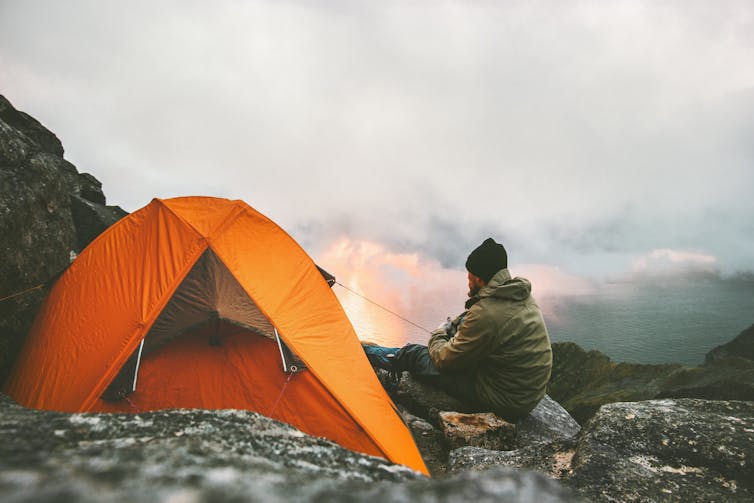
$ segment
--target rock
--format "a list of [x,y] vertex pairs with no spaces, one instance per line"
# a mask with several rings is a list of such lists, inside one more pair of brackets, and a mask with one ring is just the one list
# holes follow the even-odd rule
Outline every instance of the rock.
[[511,468],[535,470],[557,479],[592,501],[640,502],[649,501],[751,501],[754,497],[754,484],[752,464],[754,460],[754,403],[737,401],[728,402],[685,399],[610,404],[603,406],[581,431],[579,437],[533,444],[513,451],[496,451],[467,447],[451,451],[448,470],[451,474],[467,470],[483,470],[502,465]]
[[546,394],[534,410],[526,417],[520,420],[516,425],[516,447],[523,447],[538,443],[556,440],[564,440],[573,438],[578,434],[581,428],[572,416],[558,403]]
[[440,477],[445,475],[447,471],[447,464],[449,449],[444,436],[441,431],[436,428],[427,421],[411,414],[403,407],[399,405],[398,408],[401,415],[411,432],[415,442],[430,473],[434,477]]
[[754,361],[754,324],[747,329],[740,333],[736,338],[729,342],[713,349],[705,355],[705,363],[710,364],[724,359],[733,357],[738,358],[742,358]]
[[448,473],[458,473],[465,470],[483,470],[498,465],[502,465],[513,468],[540,471],[553,478],[560,478],[570,472],[571,460],[575,451],[576,437],[581,429],[577,422],[555,401],[547,395],[528,416],[517,423],[515,442],[503,450],[498,450],[475,447],[464,447],[453,450],[449,453]]
[[64,151],[61,143],[55,135],[30,116],[15,109],[4,97],[0,95],[0,236],[0,298],[35,288],[23,295],[0,302],[0,383],[4,380],[50,284],[68,265],[72,256],[79,252],[96,236],[127,213],[118,207],[106,206],[100,183],[91,175],[78,173],[75,167],[63,158]]
[[485,449],[477,447],[464,447],[451,451],[449,455],[448,468],[448,473],[459,473],[469,470],[486,470],[496,466],[504,466],[521,470],[531,470],[540,472],[554,479],[559,479],[570,475],[572,459],[574,455],[576,446],[576,439],[572,437],[568,439],[533,444],[515,450],[507,451],[500,451]]
[[95,203],[75,194],[70,197],[72,215],[76,224],[76,242],[78,250],[82,250],[113,223],[127,215],[127,213],[119,207],[107,206]]
[[[440,411],[453,411],[467,413],[479,412],[479,410],[467,404],[460,401],[437,388],[414,379],[408,372],[403,372],[395,390],[391,393],[395,401],[403,405],[412,413],[429,421],[439,427],[437,415]],[[386,387],[390,393],[390,387]]]
[[213,495],[228,500],[238,497],[249,500],[260,498],[273,501],[304,500],[348,480],[364,482],[413,480],[424,477],[405,467],[393,465],[384,459],[354,453],[326,440],[309,436],[288,425],[248,411],[171,410],[138,414],[69,414],[28,410],[2,397],[0,423],[0,500],[29,501],[66,499],[70,501],[157,501],[188,494],[201,501]]
[[501,503],[559,503],[583,502],[580,497],[550,478],[536,472],[521,472],[502,467],[496,467],[487,471],[477,472],[473,471],[465,472],[443,480],[429,481],[422,480],[397,483],[380,482],[367,489],[359,488],[353,491],[350,498],[343,491],[327,493],[318,501],[351,502],[359,502],[363,501],[379,503],[387,501],[397,503],[431,503],[435,502],[452,503]]
[[467,414],[448,411],[439,412],[439,419],[442,431],[447,442],[451,449],[458,448],[462,446],[473,446],[496,450],[511,450],[515,444],[516,432],[515,424],[509,423],[492,412]]
[[617,402],[649,400],[657,398],[681,398],[688,397],[708,399],[754,400],[754,361],[732,358],[717,360],[703,367],[686,367],[676,364],[650,365],[612,362],[607,356],[597,351],[586,351],[573,343],[553,343],[553,372],[547,392],[568,411],[582,425],[604,404]]
[[[486,452],[493,450],[512,450],[559,440],[571,440],[580,431],[580,426],[561,405],[546,395],[533,411],[514,426],[491,413],[459,413],[455,410],[474,411],[474,409],[437,389],[417,381],[404,371],[398,383],[391,381],[386,372],[377,369],[377,375],[398,405],[405,420],[412,432],[424,460],[433,476],[441,476],[451,471],[456,474],[459,469],[450,467],[449,454],[455,449],[468,445],[477,446],[478,450]],[[539,469],[544,460],[511,465],[531,469]],[[562,465],[562,454],[558,454],[557,465]],[[472,425],[462,423],[467,419],[474,419]],[[490,462],[479,466],[489,467],[498,463]]]
[[594,501],[716,501],[725,502],[754,500],[754,403],[678,399],[604,405],[582,431],[572,465],[573,474],[563,481]]
[[499,469],[458,475],[442,481],[433,481],[405,467],[393,465],[385,460],[348,451],[327,440],[309,436],[290,426],[249,411],[170,410],[138,414],[68,414],[25,409],[0,394],[0,500],[19,502],[48,501],[112,502],[141,501],[285,502],[314,501],[479,502],[509,501],[578,502],[572,491],[538,474]]

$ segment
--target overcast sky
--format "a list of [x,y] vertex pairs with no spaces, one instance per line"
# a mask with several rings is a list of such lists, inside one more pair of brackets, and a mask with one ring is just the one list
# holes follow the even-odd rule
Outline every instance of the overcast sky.
[[750,1],[583,1],[575,2],[397,1],[67,1],[0,0],[0,93],[59,135],[71,163],[100,179],[109,202],[132,212],[156,197],[203,194],[242,199],[282,225],[318,260],[345,267],[344,250],[376,257],[404,257],[422,264],[421,282],[461,269],[467,253],[489,235],[506,244],[511,261],[533,274],[544,269],[564,282],[610,277],[671,267],[713,269],[728,274],[754,270],[754,4]]

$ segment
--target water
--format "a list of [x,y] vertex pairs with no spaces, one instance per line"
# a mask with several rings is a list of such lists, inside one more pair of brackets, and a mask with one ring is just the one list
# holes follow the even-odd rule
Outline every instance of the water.
[[[553,342],[575,342],[587,350],[596,349],[606,354],[614,361],[656,364],[661,363],[702,364],[706,353],[717,346],[728,342],[754,323],[754,282],[753,278],[725,279],[712,275],[699,277],[682,277],[649,279],[642,282],[607,283],[588,295],[578,295],[538,298]],[[427,333],[360,299],[338,294],[360,338],[390,346],[398,346],[408,342],[427,343]],[[408,309],[399,313],[432,330],[448,315],[458,314],[462,308],[460,300],[438,299],[437,305]]]
[[705,354],[716,346],[728,342],[754,323],[754,282],[747,280],[723,280],[716,277],[698,278],[679,278],[650,280],[642,283],[616,283],[604,285],[597,293],[579,296],[545,299],[541,301],[553,342],[572,341],[587,349],[596,349],[605,353],[615,361],[642,363],[680,363],[688,365],[698,365],[704,362]]

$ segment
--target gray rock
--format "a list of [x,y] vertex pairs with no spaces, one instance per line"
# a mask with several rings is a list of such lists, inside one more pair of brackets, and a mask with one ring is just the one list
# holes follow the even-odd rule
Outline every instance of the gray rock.
[[28,293],[0,302],[0,383],[4,380],[43,299],[47,288],[68,265],[72,256],[79,252],[96,236],[127,213],[118,207],[106,206],[100,183],[91,175],[78,173],[75,167],[63,158],[63,147],[56,136],[28,115],[15,109],[4,97],[0,95],[0,237],[0,299],[36,287]]
[[111,225],[128,214],[118,206],[106,206],[92,202],[79,195],[72,194],[70,198],[72,215],[76,226],[76,242],[78,250],[82,250],[92,241]]
[[[414,414],[429,421],[439,427],[437,415],[440,411],[452,411],[465,413],[480,412],[478,409],[458,400],[437,388],[418,381],[407,372],[403,372],[401,377],[394,391],[389,386],[385,387],[391,392],[396,402],[401,404]],[[385,382],[384,375],[381,379]]]
[[5,396],[0,401],[0,501],[163,501],[170,498],[186,497],[188,501],[202,501],[210,499],[252,501],[307,501],[324,491],[338,487],[345,481],[367,482],[412,480],[424,477],[405,467],[394,465],[383,459],[354,453],[324,439],[309,436],[290,426],[249,411],[170,410],[138,414],[68,414],[30,410],[17,405]]
[[547,395],[544,397],[531,413],[517,423],[517,447],[523,447],[537,443],[558,440],[565,440],[575,437],[579,432],[581,427],[569,413],[557,402]]
[[353,502],[431,503],[437,502],[450,503],[501,503],[538,503],[579,502],[584,501],[581,497],[544,475],[533,472],[521,472],[502,467],[497,467],[486,471],[478,472],[470,471],[442,480],[424,480],[405,482],[394,484],[381,482],[367,488],[357,487],[347,496],[342,489],[337,492],[331,492],[316,501]]
[[604,405],[582,431],[572,463],[573,474],[563,481],[594,501],[721,501],[754,501],[754,403],[678,399]]
[[453,450],[449,453],[448,473],[457,473],[467,470],[482,470],[501,465],[513,468],[538,471],[554,478],[560,478],[571,473],[571,460],[575,452],[576,438],[581,428],[571,416],[556,402],[546,395],[530,415],[520,421],[516,426],[516,436],[514,444],[504,449],[493,449],[476,447],[472,444]]
[[464,447],[453,450],[449,453],[448,473],[459,473],[470,470],[479,471],[502,465],[506,467],[540,472],[554,479],[559,479],[570,475],[572,459],[575,452],[576,438],[559,440],[534,444],[519,449],[508,451],[489,450],[477,447]]
[[442,432],[427,421],[411,414],[403,407],[399,405],[398,408],[404,421],[410,429],[415,442],[430,473],[434,477],[441,477],[446,474],[449,448]]
[[461,474],[445,480],[433,481],[405,467],[393,465],[382,459],[354,453],[326,440],[309,436],[290,426],[251,412],[241,411],[170,410],[140,414],[68,414],[25,409],[0,394],[0,500],[7,502],[58,501],[65,502],[185,501],[190,502],[287,502],[291,501],[346,502],[366,501],[445,502],[566,502],[579,501],[572,491],[538,474],[499,469],[483,472]]

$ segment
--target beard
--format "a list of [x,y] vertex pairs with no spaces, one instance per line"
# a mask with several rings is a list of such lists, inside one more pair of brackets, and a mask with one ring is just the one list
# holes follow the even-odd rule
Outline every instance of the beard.
[[477,285],[471,287],[470,288],[467,294],[469,298],[473,297],[478,294],[481,289],[481,287]]

